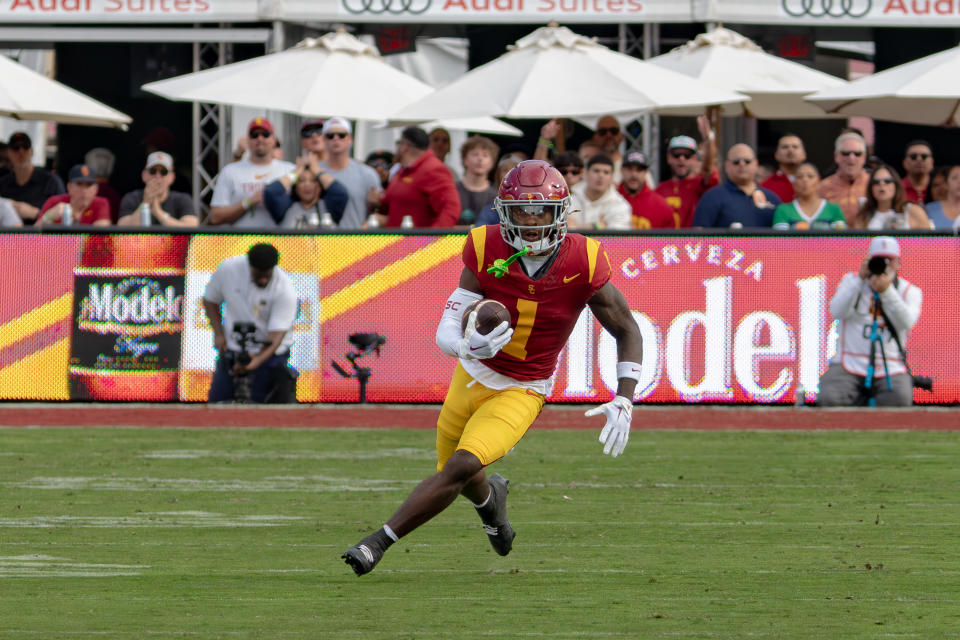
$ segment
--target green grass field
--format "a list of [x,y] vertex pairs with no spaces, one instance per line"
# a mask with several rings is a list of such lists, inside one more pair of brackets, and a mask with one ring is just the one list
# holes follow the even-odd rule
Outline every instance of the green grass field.
[[0,430],[0,638],[442,638],[720,638],[724,639],[960,638],[960,434],[953,432],[714,432],[634,431],[625,455],[615,460],[603,456],[594,431],[534,431],[495,469],[511,479],[510,514],[518,535],[510,557],[494,555],[471,507],[462,500],[393,547],[373,573],[357,579],[338,555],[385,519],[433,466],[433,432],[398,430],[17,429]]

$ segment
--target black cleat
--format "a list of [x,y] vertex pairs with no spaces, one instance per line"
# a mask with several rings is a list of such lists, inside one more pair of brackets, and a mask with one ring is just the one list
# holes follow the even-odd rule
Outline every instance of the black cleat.
[[501,556],[507,556],[512,548],[512,543],[515,537],[515,532],[507,517],[506,499],[509,492],[508,488],[509,480],[496,473],[488,476],[488,483],[493,494],[493,503],[492,514],[488,517],[481,516],[484,521],[483,527],[495,552]]
[[355,545],[347,549],[341,557],[354,571],[359,576],[370,572],[382,558],[388,545],[381,539],[387,536],[382,529],[369,535]]

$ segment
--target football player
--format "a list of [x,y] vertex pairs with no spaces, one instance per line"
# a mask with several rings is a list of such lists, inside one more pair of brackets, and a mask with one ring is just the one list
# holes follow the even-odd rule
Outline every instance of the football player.
[[[441,350],[459,360],[437,423],[437,473],[420,483],[384,526],[345,551],[342,557],[359,576],[371,572],[389,546],[442,511],[462,494],[474,504],[494,550],[503,557],[510,552],[515,533],[507,517],[508,480],[497,474],[486,475],[484,469],[512,449],[541,412],[559,356],[585,305],[618,342],[618,389],[612,401],[586,412],[587,417],[603,414],[607,421],[600,434],[604,454],[621,455],[628,441],[634,392],[642,358],[642,336],[622,293],[612,284],[609,258],[597,240],[566,232],[571,197],[562,175],[545,161],[522,161],[504,177],[495,202],[501,225],[478,227],[469,232],[462,254],[464,265],[458,287],[448,299],[437,330],[436,341]],[[497,300],[510,310],[511,319],[485,335],[476,331],[476,311],[471,313],[462,331],[462,309],[482,297]]]

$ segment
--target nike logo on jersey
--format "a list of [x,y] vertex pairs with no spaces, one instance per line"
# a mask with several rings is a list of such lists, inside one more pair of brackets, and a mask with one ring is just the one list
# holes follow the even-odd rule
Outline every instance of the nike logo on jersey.
[[581,275],[580,273],[575,274],[575,275],[563,278],[563,281],[565,284],[568,283]]
[[261,180],[266,178],[270,176],[271,175],[270,171],[265,173],[259,174],[254,173],[254,178],[257,180]]

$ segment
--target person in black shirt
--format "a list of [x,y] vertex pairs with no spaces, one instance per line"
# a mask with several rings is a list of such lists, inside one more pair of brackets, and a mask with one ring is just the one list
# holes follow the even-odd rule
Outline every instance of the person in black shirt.
[[172,157],[164,152],[158,151],[149,154],[142,176],[146,188],[127,193],[120,201],[118,226],[141,226],[141,209],[143,205],[149,206],[151,213],[151,224],[167,226],[194,227],[198,225],[199,219],[192,197],[185,193],[170,190],[176,177]]
[[16,132],[10,137],[7,148],[7,153],[12,169],[10,173],[0,177],[0,197],[8,198],[19,216],[28,224],[33,224],[43,204],[49,197],[67,192],[63,182],[57,175],[32,165],[32,141],[25,132]]

